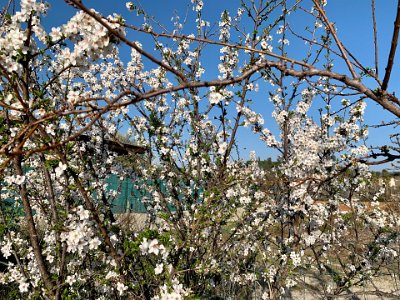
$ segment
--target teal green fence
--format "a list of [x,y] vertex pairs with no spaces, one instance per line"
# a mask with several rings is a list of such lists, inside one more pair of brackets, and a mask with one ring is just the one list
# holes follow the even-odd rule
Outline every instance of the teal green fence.
[[[106,181],[108,185],[108,191],[113,190],[117,191],[117,196],[113,200],[111,204],[113,208],[111,208],[114,213],[134,212],[143,213],[147,212],[146,207],[143,203],[143,199],[151,200],[152,198],[151,194],[147,191],[145,189],[141,189],[140,186],[145,183],[142,181],[145,180],[147,186],[152,186],[157,189],[164,194],[168,194],[166,187],[164,182],[160,180],[148,180],[144,179],[136,178],[134,179],[130,178],[126,178],[122,180],[117,176],[113,174],[108,177]],[[171,211],[175,211],[176,209],[172,204],[168,204],[168,209]],[[178,199],[182,201],[181,196],[178,196]]]
[[112,202],[112,210],[114,213],[135,212],[142,213],[146,212],[146,208],[142,201],[142,199],[146,196],[144,192],[136,188],[135,187],[132,179],[128,178],[121,180],[118,176],[114,175],[110,175],[107,179],[108,186],[108,190],[117,190],[117,195]]
[[[142,203],[144,198],[151,199],[151,196],[146,190],[139,187],[137,187],[141,185],[140,180],[144,179],[130,178],[125,178],[121,181],[120,177],[114,174],[112,174],[106,179],[108,191],[115,190],[116,194],[115,198],[111,198],[108,203],[111,203],[111,210],[115,213],[135,212],[139,213],[143,213],[147,212],[146,206]],[[2,210],[6,209],[11,208],[15,210],[14,200],[2,200],[0,204]],[[167,192],[163,182],[156,181],[152,184],[159,185],[161,192]],[[168,205],[169,209],[174,212],[175,208],[171,205]],[[18,213],[23,214],[22,209],[19,205]]]

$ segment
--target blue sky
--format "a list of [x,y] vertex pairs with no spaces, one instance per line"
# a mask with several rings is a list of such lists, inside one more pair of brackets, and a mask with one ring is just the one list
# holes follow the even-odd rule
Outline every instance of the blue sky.
[[[338,30],[338,34],[344,44],[365,66],[374,67],[373,34],[372,30],[371,1],[367,0],[329,0],[326,8],[328,17],[335,23]],[[383,78],[384,72],[389,51],[397,5],[397,0],[388,0],[382,1],[376,0],[376,13],[378,28],[379,50],[379,60],[380,78]],[[186,34],[193,32],[194,13],[191,8],[190,0],[149,0],[139,3],[144,7],[148,14],[152,15],[168,28],[172,28],[171,17],[176,13],[183,19],[188,14],[187,30]],[[126,1],[86,0],[85,4],[105,14],[120,13],[125,17],[127,23],[140,24],[142,17],[137,17],[135,13],[131,13],[125,8]],[[204,0],[203,18],[212,22],[218,22],[221,12],[226,9],[233,13],[241,3],[237,0],[225,1],[212,0],[214,1]],[[45,21],[46,27],[58,26],[65,23],[76,11],[62,1],[48,1],[52,7]],[[239,134],[242,148],[246,148],[245,152],[254,149],[261,158],[276,155],[256,140],[250,140],[248,132],[242,130]],[[366,123],[375,124],[383,120],[394,119],[390,114],[383,111],[378,105],[371,101],[367,101],[368,107],[366,111]],[[396,130],[392,128],[383,128],[375,131],[371,128],[368,142],[373,145],[382,145],[388,143],[388,135]],[[257,95],[254,100],[257,110],[263,113],[267,123],[270,118],[271,106],[267,100],[267,95]],[[388,90],[400,95],[396,84],[399,80],[398,58],[396,58]],[[206,70],[205,76],[215,77],[218,54],[213,57],[211,55],[204,66]],[[305,15],[299,15],[291,20],[293,26],[304,26]],[[136,34],[129,34],[130,38],[150,45],[150,40],[142,35]],[[296,52],[301,44],[297,42],[293,42],[290,47],[290,51]],[[337,72],[348,73],[342,64],[335,66]],[[219,47],[213,47],[210,51],[218,51]],[[314,103],[315,107],[322,103]],[[369,88],[376,88],[374,84]]]

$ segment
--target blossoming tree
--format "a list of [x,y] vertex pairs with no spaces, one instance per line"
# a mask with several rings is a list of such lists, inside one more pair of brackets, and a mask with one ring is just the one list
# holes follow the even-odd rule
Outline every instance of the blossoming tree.
[[[191,0],[195,33],[187,34],[178,16],[173,18],[173,30],[168,31],[139,6],[129,1],[125,15],[104,16],[77,0],[65,1],[76,9],[76,14],[63,26],[46,29],[41,22],[51,11],[45,2],[22,0],[16,13],[9,13],[10,4],[3,11],[0,32],[1,180],[0,249],[3,257],[0,283],[2,296],[35,299],[176,299],[205,297],[273,299],[288,297],[301,288],[326,299],[357,292],[358,285],[372,293],[383,292],[369,283],[377,278],[398,277],[398,207],[383,207],[379,204],[383,190],[370,190],[371,176],[367,165],[394,161],[399,158],[398,135],[392,135],[393,143],[375,150],[365,143],[369,131],[363,119],[367,103],[374,102],[394,117],[385,126],[397,125],[400,115],[399,100],[388,89],[396,47],[400,17],[396,18],[393,40],[384,77],[380,79],[377,58],[375,69],[365,67],[343,46],[334,24],[328,18],[327,1],[244,1],[234,13],[224,11],[215,26],[205,19],[202,0]],[[111,175],[133,182],[147,211],[147,222],[139,229],[125,225],[110,209],[121,188],[111,189],[108,180]],[[279,153],[278,164],[271,171],[260,168],[254,152],[248,161],[241,157],[238,133],[243,129]],[[104,141],[117,140],[124,129],[128,138],[147,150],[144,154],[131,153],[123,159]],[[263,91],[273,107],[273,121],[264,122],[265,115],[257,110],[251,99]],[[215,70],[207,70],[215,77],[205,79],[205,59],[209,48],[218,49],[219,63]],[[301,28],[292,27],[292,15],[306,15],[307,33],[299,34]],[[297,40],[307,43],[295,56],[290,44]],[[130,47],[130,59],[124,59],[120,53],[122,47]],[[155,50],[141,46],[153,37]],[[134,25],[139,17],[145,20],[141,26]],[[131,39],[131,31],[144,38]],[[398,290],[384,291],[394,296]],[[333,62],[346,67],[336,69]],[[318,113],[311,110],[318,105]]]

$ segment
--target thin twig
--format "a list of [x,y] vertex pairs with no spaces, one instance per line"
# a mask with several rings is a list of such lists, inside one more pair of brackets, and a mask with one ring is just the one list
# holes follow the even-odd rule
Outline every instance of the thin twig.
[[133,25],[121,24],[121,26],[140,32],[151,35],[155,37],[162,37],[174,39],[179,39],[186,40],[195,41],[208,44],[218,45],[235,49],[239,49],[269,56],[282,60],[289,62],[293,64],[300,65],[305,67],[309,66],[301,60],[297,60],[268,51],[254,48],[254,47],[240,45],[234,44],[197,37],[193,36],[172,34],[166,33],[162,33],[156,32],[150,29],[146,30]]
[[375,0],[372,0],[371,7],[372,5],[372,13],[373,29],[374,39],[375,65],[375,73],[377,77],[379,75],[378,70],[378,50],[377,31],[376,21],[375,10]]
[[313,0],[314,4],[323,20],[323,21],[328,28],[332,35],[337,45],[348,68],[354,79],[358,78],[358,77],[353,67],[351,62],[347,56],[346,52],[339,38],[333,25],[329,20],[326,15],[324,9],[322,8],[317,0]]
[[7,16],[8,11],[11,5],[11,3],[15,0],[8,0],[7,5],[5,7],[1,17],[0,26],[1,27],[3,26]]

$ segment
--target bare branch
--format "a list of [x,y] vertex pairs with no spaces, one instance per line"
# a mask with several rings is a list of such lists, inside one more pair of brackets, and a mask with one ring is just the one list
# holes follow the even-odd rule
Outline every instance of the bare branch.
[[392,69],[397,48],[399,32],[400,28],[400,0],[398,2],[397,13],[396,18],[394,24],[394,28],[390,51],[386,68],[386,70],[384,78],[382,85],[382,91],[386,91],[389,82]]
[[379,75],[378,70],[378,65],[379,67],[378,60],[378,48],[377,33],[377,29],[375,11],[375,0],[372,0],[371,7],[372,5],[372,12],[373,30],[374,37],[375,61],[375,73],[377,76]]
[[346,64],[354,79],[358,78],[358,77],[353,67],[351,62],[347,56],[346,52],[339,38],[333,25],[329,20],[326,15],[324,9],[322,8],[317,0],[313,0],[313,1],[325,24],[327,26],[331,33],[342,55],[342,57],[345,61]]

